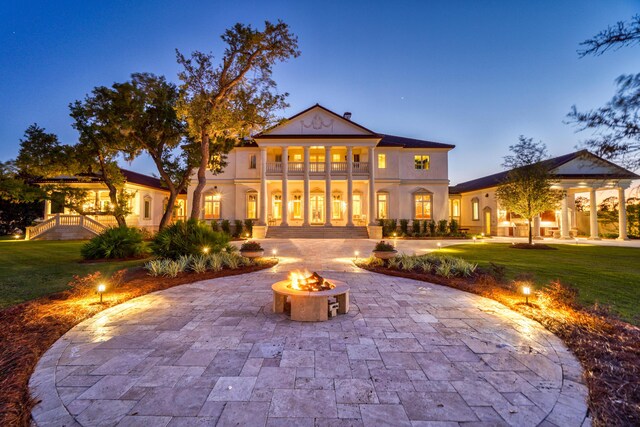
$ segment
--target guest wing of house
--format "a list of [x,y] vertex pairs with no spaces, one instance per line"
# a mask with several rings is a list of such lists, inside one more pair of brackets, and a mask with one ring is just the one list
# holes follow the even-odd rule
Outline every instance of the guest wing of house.
[[[504,172],[449,187],[448,156],[454,145],[375,132],[355,122],[350,113],[338,114],[317,104],[257,135],[250,141],[234,148],[228,155],[228,165],[221,174],[207,173],[207,182],[201,197],[201,220],[208,222],[226,220],[253,220],[255,237],[381,237],[378,225],[380,219],[401,219],[427,221],[454,220],[470,232],[492,235],[526,235],[527,222],[501,209],[495,197],[495,189],[506,176]],[[584,150],[545,161],[548,170],[558,178],[556,187],[565,191],[562,205],[554,212],[547,212],[535,220],[536,234],[569,238],[577,229],[574,201],[577,193],[588,192],[595,203],[595,192],[615,189],[624,198],[624,190],[637,175]],[[31,237],[59,236],[50,230],[64,222],[90,224],[97,230],[92,221],[106,226],[113,223],[112,217],[103,214],[109,201],[106,187],[97,176],[89,177],[57,177],[60,184],[81,186],[91,191],[87,205],[95,212],[79,220],[77,213],[58,209],[51,203],[47,203],[44,222],[32,230]],[[126,189],[133,194],[127,223],[152,230],[157,230],[168,193],[159,179],[124,170]],[[173,219],[183,219],[193,204],[193,193],[197,180],[194,174],[188,193],[179,197]],[[597,219],[595,213],[591,217],[592,237],[597,237]],[[48,221],[58,214],[57,222]]]

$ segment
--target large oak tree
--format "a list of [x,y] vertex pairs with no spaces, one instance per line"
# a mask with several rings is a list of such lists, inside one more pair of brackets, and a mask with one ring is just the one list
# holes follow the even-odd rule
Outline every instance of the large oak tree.
[[253,131],[270,125],[276,120],[274,112],[285,107],[286,93],[278,93],[272,75],[273,65],[299,55],[297,38],[283,21],[272,23],[267,21],[263,30],[255,29],[248,25],[238,23],[226,31],[221,37],[226,46],[224,53],[219,64],[214,67],[212,55],[196,51],[188,58],[177,50],[177,61],[183,68],[179,75],[181,82],[181,94],[177,110],[187,123],[190,137],[199,144],[197,178],[197,184],[194,191],[191,218],[199,219],[201,212],[201,198],[206,182],[206,172],[219,173],[226,165],[226,157],[229,151]]

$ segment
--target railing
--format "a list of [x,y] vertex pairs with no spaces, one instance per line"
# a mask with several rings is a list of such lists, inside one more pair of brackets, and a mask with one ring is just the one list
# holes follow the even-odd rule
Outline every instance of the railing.
[[[369,162],[352,162],[352,174],[369,174]],[[282,162],[266,162],[266,173],[271,174],[281,174],[283,171],[283,166]],[[309,162],[309,173],[324,173],[326,169],[326,162]],[[304,172],[304,162],[288,162],[288,173],[299,174]],[[348,162],[331,162],[331,172],[342,173],[347,173],[348,169]]]
[[81,225],[85,228],[97,234],[99,234],[103,231],[108,227],[101,223],[89,217],[83,216],[81,216]]
[[28,240],[35,238],[49,230],[58,227],[82,227],[96,234],[99,234],[109,226],[87,216],[67,214],[49,214],[44,222],[32,227],[27,227],[25,239]]
[[41,234],[56,226],[57,221],[57,217],[52,217],[35,226],[26,228],[25,240],[28,240]]

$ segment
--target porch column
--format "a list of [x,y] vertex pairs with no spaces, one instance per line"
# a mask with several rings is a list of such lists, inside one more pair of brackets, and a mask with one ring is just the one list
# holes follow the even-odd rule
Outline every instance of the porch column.
[[309,218],[310,210],[310,147],[305,145],[304,150],[304,180],[303,185],[304,189],[303,212],[303,226],[309,226],[310,224]]
[[332,205],[331,182],[331,147],[326,145],[325,150],[325,213],[325,226],[331,226],[331,211]]
[[538,240],[542,240],[541,233],[541,217],[538,215],[533,218],[533,239]]
[[563,193],[561,205],[561,239],[570,239],[569,223],[568,204],[568,195],[566,189]]
[[347,193],[346,197],[347,201],[347,226],[353,226],[353,175],[353,160],[352,147],[348,145],[347,150]]
[[590,199],[589,197],[590,205],[589,213],[590,225],[590,238],[588,239],[595,240],[600,240],[599,236],[598,227],[597,212],[597,208],[596,189],[592,187],[590,190]]
[[282,150],[282,215],[281,226],[288,226],[288,147],[283,145]]
[[267,225],[267,180],[266,176],[267,158],[267,151],[266,147],[261,147],[260,150],[261,177],[260,198],[260,212],[259,225],[263,226]]
[[375,208],[376,204],[375,195],[375,172],[374,151],[374,147],[369,147],[368,152],[369,179],[369,225],[374,226],[376,225],[375,218]]
[[626,209],[625,188],[621,186],[618,189],[618,195],[619,217],[619,235],[617,240],[627,240],[627,220]]
[[44,219],[48,219],[48,215],[52,214],[51,213],[51,201],[48,199],[46,199],[45,202],[44,215]]

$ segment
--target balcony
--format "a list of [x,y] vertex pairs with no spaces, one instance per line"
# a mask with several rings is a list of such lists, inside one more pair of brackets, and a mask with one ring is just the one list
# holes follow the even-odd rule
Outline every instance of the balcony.
[[[352,171],[353,175],[369,175],[369,162],[352,162]],[[348,162],[331,162],[331,175],[347,175],[348,166]],[[266,173],[269,175],[281,175],[283,171],[283,166],[282,162],[267,162],[266,167]],[[304,174],[304,162],[288,162],[288,175],[300,175]],[[325,174],[326,165],[325,162],[309,162],[309,174],[312,175]]]

